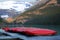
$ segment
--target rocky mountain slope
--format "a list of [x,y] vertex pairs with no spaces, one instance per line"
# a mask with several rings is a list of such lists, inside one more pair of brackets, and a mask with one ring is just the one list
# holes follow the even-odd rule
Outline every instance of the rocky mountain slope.
[[59,19],[60,15],[60,6],[57,5],[57,0],[50,0],[50,1],[41,7],[35,10],[31,11],[31,10],[21,14],[22,15],[18,16],[14,22],[19,23],[25,24],[34,25],[47,24],[53,24],[51,25],[55,24],[53,25],[58,24],[60,24],[60,17]]
[[16,20],[17,24],[18,23],[22,22],[20,23],[30,24],[60,24],[58,23],[60,19],[59,20],[60,15],[59,17],[60,13],[60,7],[58,6],[57,5],[57,0],[50,0],[47,4],[40,8],[32,11],[26,12],[20,15]]

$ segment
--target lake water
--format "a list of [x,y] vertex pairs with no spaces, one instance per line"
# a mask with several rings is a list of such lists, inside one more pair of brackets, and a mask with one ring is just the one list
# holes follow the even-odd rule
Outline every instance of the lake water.
[[[43,28],[55,30],[57,31],[57,35],[60,35],[60,25],[31,25],[30,28],[31,26],[34,27]],[[28,27],[30,26],[28,25],[24,25]]]
[[19,24],[15,23],[12,23],[14,24],[1,24],[0,26],[3,27],[7,27],[5,26],[12,27],[23,27],[21,26],[30,27],[35,27],[40,28],[51,29],[57,31],[57,35],[60,35],[60,25],[22,25],[18,23]]
[[[35,36],[30,37],[22,36],[20,37],[23,38],[25,40],[55,40],[53,39],[58,40],[60,40],[60,25],[54,25],[56,26],[52,25],[25,25],[25,26],[29,27],[33,26],[32,27],[44,28],[55,30],[57,31],[57,37],[55,36],[37,36],[33,37]],[[13,27],[11,24],[10,27]],[[9,25],[8,24],[8,26],[9,26]],[[18,26],[19,26],[19,25],[18,24]]]

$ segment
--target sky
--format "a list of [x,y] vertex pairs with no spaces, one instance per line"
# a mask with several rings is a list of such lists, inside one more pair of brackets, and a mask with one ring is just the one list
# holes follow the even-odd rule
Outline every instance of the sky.
[[5,2],[0,2],[0,9],[15,9],[17,11],[24,11],[25,8],[28,8],[33,5],[28,2],[22,2],[10,1],[3,1]]
[[[37,0],[12,0],[15,1],[24,1],[33,2]],[[13,1],[11,0],[0,0],[0,2],[3,1]]]
[[[30,7],[31,5],[32,7],[32,4],[28,2],[20,2],[14,1],[8,0],[10,1],[6,1],[0,2],[0,9],[7,9],[12,10],[13,9],[17,11],[15,12],[24,12],[25,10],[26,9]],[[9,17],[8,14],[6,15],[1,15],[1,18],[8,18]],[[1,1],[2,0],[0,0],[0,1]]]
[[[36,0],[0,0],[0,9],[14,9],[18,11],[23,11],[25,8],[28,8],[33,5],[31,4],[29,2],[36,2]],[[25,4],[25,3],[22,3],[22,4],[13,4],[18,2],[28,2],[28,3]],[[28,4],[26,5],[26,4]],[[28,5],[28,6],[27,6]],[[22,9],[21,9],[22,8]]]
[[[24,11],[26,7],[27,8],[28,8],[35,4],[35,2],[38,0],[0,0],[0,9],[14,9],[18,11]],[[20,5],[20,2],[24,2],[26,3],[21,3]],[[16,3],[16,4],[15,5],[15,3]],[[18,5],[18,3],[19,3],[19,4]],[[32,3],[33,3],[33,4],[32,5]]]

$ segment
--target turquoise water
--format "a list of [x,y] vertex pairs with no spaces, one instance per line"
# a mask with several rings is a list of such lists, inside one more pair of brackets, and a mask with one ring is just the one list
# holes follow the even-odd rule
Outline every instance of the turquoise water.
[[[60,35],[60,25],[30,25],[30,28],[31,27],[35,27],[42,28],[49,29],[57,31],[57,34],[55,35]],[[28,27],[29,27],[29,25],[24,25]]]
[[15,24],[2,24],[1,23],[0,28],[3,27],[8,27],[6,26],[11,27],[23,27],[21,26],[28,27],[35,27],[40,28],[49,29],[57,31],[57,34],[55,35],[60,35],[60,25],[27,25]]
[[15,36],[20,38],[20,37],[24,39],[25,40],[60,40],[60,25],[54,25],[56,26],[52,25],[24,25],[28,27],[34,26],[32,27],[44,28],[55,30],[59,33],[58,34],[57,36],[37,36],[27,37],[29,36],[25,37],[27,36],[15,35]]
[[11,27],[24,27],[22,26],[27,27],[33,27],[40,28],[49,29],[57,31],[57,34],[55,35],[60,35],[60,25],[29,25],[31,24],[27,25],[23,25],[19,23],[18,24],[12,23],[14,24],[6,24],[2,23],[0,26],[0,28],[4,27],[8,27],[6,26]]

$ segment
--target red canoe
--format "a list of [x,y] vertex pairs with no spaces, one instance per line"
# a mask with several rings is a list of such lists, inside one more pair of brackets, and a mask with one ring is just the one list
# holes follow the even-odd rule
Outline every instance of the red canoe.
[[2,28],[6,31],[18,32],[21,33],[22,32],[28,35],[45,35],[43,36],[47,35],[45,36],[50,35],[55,35],[56,33],[56,31],[48,29],[37,28],[29,27],[19,27],[13,28],[9,28],[5,27],[7,28]]

